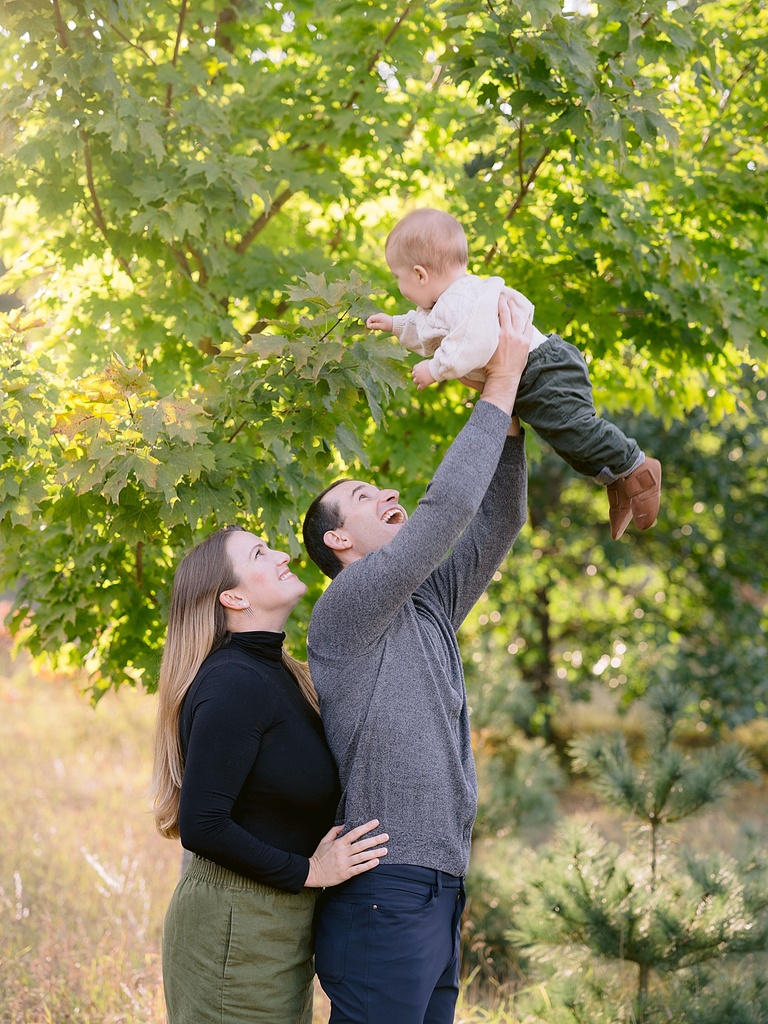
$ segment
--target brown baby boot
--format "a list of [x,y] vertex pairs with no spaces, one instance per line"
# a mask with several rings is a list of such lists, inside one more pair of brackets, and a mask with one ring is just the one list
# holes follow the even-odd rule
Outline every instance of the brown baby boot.
[[645,461],[628,475],[607,486],[609,501],[609,516],[611,535],[614,540],[620,538],[633,518],[639,530],[646,530],[656,522],[660,504],[660,492],[662,471],[660,461],[646,457]]
[[607,486],[607,491],[609,502],[609,520],[612,539],[617,540],[623,535],[632,518],[632,512],[629,497],[626,492],[624,478],[619,478]]
[[639,530],[643,531],[653,526],[657,519],[660,505],[660,497],[662,470],[659,460],[652,458],[646,457],[645,461],[624,479],[625,490],[629,497],[634,524]]

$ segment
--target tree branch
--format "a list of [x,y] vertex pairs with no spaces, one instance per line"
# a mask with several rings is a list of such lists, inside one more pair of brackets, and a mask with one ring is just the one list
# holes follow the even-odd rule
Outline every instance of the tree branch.
[[231,443],[236,437],[242,429],[246,426],[248,421],[243,421],[234,431],[227,439],[227,443]]
[[190,266],[185,254],[177,248],[171,247],[171,251],[175,257],[179,265],[186,276],[191,279],[192,275],[192,269]]
[[[173,55],[171,63],[174,68],[177,66],[177,62],[188,4],[188,0],[182,0],[178,23]],[[165,108],[166,112],[170,111],[173,93],[173,86],[170,81],[167,86],[166,95]]]
[[337,319],[325,332],[318,340],[320,342],[324,341],[331,333],[340,322],[344,319],[351,308],[350,304],[341,314]]
[[[725,90],[724,94],[718,104],[718,114],[722,115],[725,111],[731,100],[736,86],[740,83],[757,68],[761,54],[757,56],[750,58],[736,78],[729,89]],[[708,144],[711,138],[713,125],[711,123],[704,133],[700,153],[702,155]]]
[[[543,163],[551,151],[551,147],[546,147],[530,171],[526,180],[522,183],[520,191],[515,199],[503,217],[504,222],[511,220],[519,209],[528,193]],[[487,265],[496,253],[499,247],[498,242],[495,242],[485,256],[484,263]]]
[[104,15],[94,8],[94,13],[100,21],[104,22],[115,34],[126,42],[131,48],[135,49],[143,55],[152,66],[157,66],[156,63],[147,51],[132,40],[126,35]]
[[[241,334],[241,338],[244,342],[251,336],[255,334],[260,334],[270,321],[261,317],[260,319],[254,322],[253,325]],[[275,307],[272,315],[273,317],[281,315],[288,306],[287,300],[281,300]]]
[[[517,149],[518,163],[518,177],[522,189],[524,182],[524,162],[523,158],[524,152],[524,127],[525,123],[524,118],[521,114],[518,124],[518,145]],[[522,90],[522,85],[520,75],[516,73],[515,78],[515,83],[518,92]]]
[[524,169],[524,130],[525,122],[521,116],[519,123],[518,134],[518,175],[521,192],[525,188]]
[[[434,72],[428,86],[429,91],[431,92],[437,89],[444,76],[445,70],[443,65],[436,64]],[[415,115],[412,115],[402,137],[402,141],[405,142],[409,140],[415,129],[417,124],[417,119]]]
[[216,22],[215,37],[216,45],[229,53],[234,53],[234,47],[231,39],[229,35],[228,27],[237,21],[237,9],[240,0],[229,0],[230,6],[223,8],[216,16]]
[[[95,221],[107,243],[111,247],[108,229],[97,193],[95,184],[89,140],[86,132],[82,129],[79,134],[83,145],[87,181],[89,193],[92,201]],[[117,260],[128,276],[133,277],[128,263],[123,256],[117,254]]]
[[[401,27],[414,4],[417,0],[408,0],[402,14],[396,15],[392,27],[380,46],[373,54],[368,63],[366,70],[366,74],[370,75],[381,57],[383,50],[391,41]],[[345,103],[343,109],[349,109],[354,103],[359,96],[360,90],[358,89],[351,95]]]
[[55,18],[60,47],[65,50],[69,48],[69,43],[66,25],[61,14],[58,0],[53,0]]
[[145,590],[143,584],[143,557],[144,541],[139,541],[136,546],[136,580],[138,589],[142,591],[147,599],[155,606],[159,606],[159,602],[156,597]]
[[[194,260],[199,275],[197,283],[201,285],[207,284],[208,280],[208,273],[203,261],[202,254],[190,246],[188,246],[189,252]],[[183,272],[191,279],[193,271],[186,254],[179,248],[171,246],[171,251],[179,264]]]
[[[252,242],[282,208],[295,192],[288,186],[259,217],[255,219],[235,247],[235,252],[241,254],[245,252]],[[397,32],[402,26],[411,9],[420,0],[408,0],[401,14],[397,15],[392,26],[381,45],[369,60],[366,69],[366,74],[370,74],[375,67],[381,55],[383,49],[394,37]],[[356,101],[360,94],[360,89],[356,89],[344,104],[342,109],[349,109]],[[320,151],[326,148],[321,145]]]
[[269,208],[264,210],[261,215],[254,220],[239,242],[235,247],[235,252],[241,254],[245,252],[254,239],[267,225],[271,220],[282,208],[285,204],[294,194],[292,189],[288,187],[274,200]]
[[517,211],[531,187],[537,176],[542,164],[551,152],[551,147],[545,147],[541,155],[531,170],[526,181],[524,183],[520,193],[510,207],[504,217],[505,221],[511,220]]
[[[84,129],[80,129],[79,134],[83,146],[88,189],[93,207],[95,221],[107,244],[111,248],[108,230],[96,189],[88,136]],[[70,46],[66,27],[59,6],[58,0],[53,0],[55,16],[60,45],[62,49],[69,50]],[[128,276],[132,277],[129,265],[123,256],[116,254],[116,258]]]

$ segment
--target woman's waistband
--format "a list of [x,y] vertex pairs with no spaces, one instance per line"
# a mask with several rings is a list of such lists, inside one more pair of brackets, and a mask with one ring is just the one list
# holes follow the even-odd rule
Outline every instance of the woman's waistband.
[[293,898],[305,895],[310,898],[316,891],[305,888],[296,894],[260,882],[242,875],[194,853],[192,859],[185,873],[185,877],[209,884],[219,888],[243,890],[249,890],[280,895]]

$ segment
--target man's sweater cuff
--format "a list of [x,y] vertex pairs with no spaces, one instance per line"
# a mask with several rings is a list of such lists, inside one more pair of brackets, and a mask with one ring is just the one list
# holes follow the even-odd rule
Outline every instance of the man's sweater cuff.
[[495,433],[502,428],[505,435],[511,424],[511,416],[492,403],[480,398],[475,404],[471,419],[483,430],[490,433]]
[[515,461],[519,456],[519,452],[525,450],[525,431],[521,426],[521,433],[518,435],[508,435],[505,440],[505,444],[501,456],[500,461]]

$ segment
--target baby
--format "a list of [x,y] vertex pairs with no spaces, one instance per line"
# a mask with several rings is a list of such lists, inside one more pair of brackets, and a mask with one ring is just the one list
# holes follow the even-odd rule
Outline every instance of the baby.
[[[386,240],[385,256],[403,297],[416,304],[418,309],[393,317],[378,312],[367,320],[369,330],[393,332],[406,348],[428,357],[415,365],[411,374],[419,390],[441,380],[468,378],[480,382],[485,379],[482,369],[497,348],[499,331],[498,302],[502,291],[512,295],[531,321],[534,307],[523,295],[507,287],[501,277],[481,278],[467,273],[468,249],[465,233],[458,221],[444,211],[418,208],[398,222]],[[515,410],[574,470],[607,486],[612,539],[620,539],[632,519],[642,531],[654,525],[660,506],[661,466],[658,460],[645,456],[634,439],[626,437],[616,426],[596,415],[586,363],[578,349],[555,334],[544,335],[531,325],[530,355],[517,394]]]

